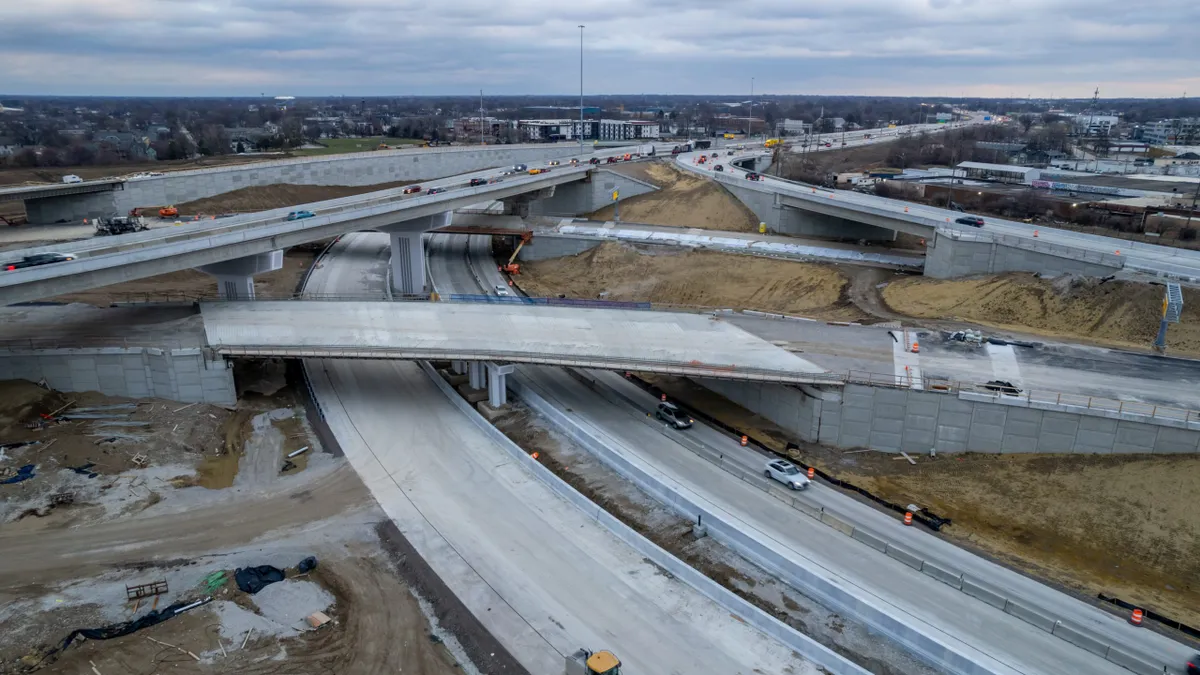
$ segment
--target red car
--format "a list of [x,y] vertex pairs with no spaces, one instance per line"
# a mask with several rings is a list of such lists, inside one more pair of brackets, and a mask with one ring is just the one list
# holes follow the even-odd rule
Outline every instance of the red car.
[[404,188],[403,194],[412,194],[421,192],[423,188],[418,185],[411,185]]
[[761,174],[751,172],[746,174],[746,179],[754,181],[761,181],[762,179]]

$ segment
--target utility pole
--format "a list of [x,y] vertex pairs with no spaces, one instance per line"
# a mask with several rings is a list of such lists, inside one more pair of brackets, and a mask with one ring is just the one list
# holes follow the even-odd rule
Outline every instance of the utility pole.
[[580,33],[580,119],[579,138],[580,154],[583,155],[584,121],[584,100],[583,77],[583,34],[585,25],[579,25]]
[[480,114],[479,119],[481,145],[485,145],[484,126],[484,116],[483,93],[482,88],[480,91],[480,106],[479,110]]

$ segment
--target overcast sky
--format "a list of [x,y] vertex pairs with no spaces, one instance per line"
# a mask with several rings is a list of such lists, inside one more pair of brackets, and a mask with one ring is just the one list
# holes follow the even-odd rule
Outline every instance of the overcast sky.
[[496,93],[555,94],[579,91],[579,24],[584,24],[585,91],[596,93],[749,93],[751,76],[759,93],[1089,97],[1097,85],[1103,97],[1167,97],[1200,95],[1200,3],[1193,0],[421,0],[0,0],[0,93],[79,95],[402,95]]

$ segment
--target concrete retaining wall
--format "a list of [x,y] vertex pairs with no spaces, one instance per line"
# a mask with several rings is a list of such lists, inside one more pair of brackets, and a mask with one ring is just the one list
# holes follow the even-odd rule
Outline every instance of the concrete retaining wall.
[[808,391],[799,387],[695,378],[697,382],[790,431],[803,440],[847,448],[862,447],[887,452],[928,453],[931,448],[940,453],[975,452],[1000,453],[1038,452],[1043,453],[1103,454],[1137,453],[1158,454],[1200,452],[1200,425],[1104,410],[1026,401],[1019,398],[999,398],[971,392],[953,394],[849,384],[840,391]]
[[0,349],[0,380],[21,379],[37,382],[44,379],[49,386],[60,391],[97,391],[106,395],[136,398],[164,398],[188,403],[202,402],[226,405],[236,405],[236,392],[232,370],[224,359],[209,360],[201,348],[167,350],[152,348],[69,348],[63,349],[13,351]]
[[596,239],[578,239],[539,234],[532,241],[521,248],[518,259],[522,261],[536,261],[566,256],[575,255],[599,246],[603,242]]
[[721,185],[755,213],[759,220],[767,224],[768,232],[796,236],[804,236],[843,240],[893,241],[897,236],[894,231],[823,214],[782,206],[778,193],[741,186],[722,181]]
[[530,214],[534,216],[577,216],[590,214],[612,204],[612,193],[617,190],[620,201],[658,190],[655,186],[611,170],[601,169],[594,172],[591,180],[556,186],[553,196],[533,202],[530,207]]
[[1083,251],[1077,251],[1073,254],[1065,249],[1059,252],[1032,250],[985,239],[973,240],[952,238],[939,231],[928,245],[924,275],[936,278],[946,278],[1013,271],[1025,271],[1051,275],[1072,274],[1091,276],[1106,276],[1121,270],[1121,263],[1099,257],[1095,260],[1079,259]]
[[[488,422],[447,383],[427,362],[420,365],[448,399],[511,457],[554,492],[590,516],[622,541],[684,583],[692,587],[756,629],[778,640],[804,657],[835,675],[869,675],[867,671],[769,615],[656,545],[577,491],[527,454],[500,431]],[[508,380],[510,386],[516,379],[510,376]]]
[[541,162],[550,159],[570,157],[578,153],[578,146],[571,144],[522,145],[395,150],[261,162],[202,170],[172,172],[160,177],[127,181],[118,191],[37,200],[29,213],[31,223],[48,223],[94,217],[106,217],[126,213],[134,207],[183,203],[248,187],[277,184],[328,185],[362,186],[393,182],[427,180],[512,164]]

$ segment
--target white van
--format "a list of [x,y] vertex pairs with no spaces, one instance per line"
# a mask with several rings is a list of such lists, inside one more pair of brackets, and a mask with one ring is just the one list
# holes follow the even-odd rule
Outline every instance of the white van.
[[62,178],[62,182],[68,184],[82,183],[83,179],[76,175],[64,175]]

